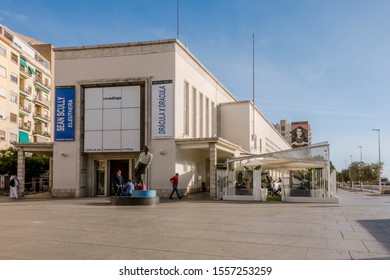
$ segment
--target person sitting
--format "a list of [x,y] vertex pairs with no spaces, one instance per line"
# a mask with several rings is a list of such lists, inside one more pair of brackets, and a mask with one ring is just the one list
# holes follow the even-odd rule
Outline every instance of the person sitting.
[[273,193],[273,195],[277,195],[280,196],[282,189],[282,181],[280,177],[277,182],[277,183],[274,184]]
[[132,193],[134,189],[134,185],[131,180],[130,177],[128,181],[124,186],[122,192],[119,194],[122,196],[132,196]]

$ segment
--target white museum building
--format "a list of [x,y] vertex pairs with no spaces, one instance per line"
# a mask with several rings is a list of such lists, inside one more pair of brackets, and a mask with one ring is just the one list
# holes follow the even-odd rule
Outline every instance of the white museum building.
[[[55,48],[55,89],[52,155],[52,197],[76,197],[111,196],[110,187],[117,170],[121,170],[125,182],[132,177],[135,163],[144,145],[148,145],[153,156],[153,160],[145,175],[145,181],[148,189],[156,190],[160,197],[168,197],[172,189],[169,179],[176,173],[180,173],[179,188],[182,195],[202,191],[209,191],[211,198],[223,198],[224,193],[218,186],[218,170],[242,168],[242,161],[231,161],[244,156],[247,164],[256,155],[270,155],[292,149],[289,144],[251,101],[240,101],[221,84],[178,39],[157,41],[89,46]],[[281,177],[280,169],[270,168],[269,174]],[[24,153],[24,147],[20,146],[20,152]],[[254,180],[249,187],[254,188]]]

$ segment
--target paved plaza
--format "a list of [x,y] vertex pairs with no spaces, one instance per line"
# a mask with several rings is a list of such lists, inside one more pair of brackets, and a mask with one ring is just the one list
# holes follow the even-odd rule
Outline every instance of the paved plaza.
[[179,200],[161,199],[160,204],[153,206],[111,206],[108,198],[56,199],[26,197],[16,201],[4,196],[0,197],[0,260],[55,260],[99,260],[122,259],[136,260],[195,259],[203,260],[244,259],[291,260],[362,259],[390,259],[390,195],[382,195],[354,190],[338,190],[340,204],[261,202],[247,202],[215,201],[202,194],[193,195]]

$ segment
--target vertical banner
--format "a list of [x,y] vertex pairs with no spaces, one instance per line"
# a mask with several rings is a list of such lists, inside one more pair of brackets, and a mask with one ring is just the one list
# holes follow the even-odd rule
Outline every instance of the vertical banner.
[[172,80],[167,80],[163,81],[153,81],[152,84],[152,139],[162,139],[173,138],[173,84]]
[[55,141],[75,141],[75,115],[74,111],[75,101],[75,87],[57,87],[55,94],[55,121],[54,125],[55,137]]

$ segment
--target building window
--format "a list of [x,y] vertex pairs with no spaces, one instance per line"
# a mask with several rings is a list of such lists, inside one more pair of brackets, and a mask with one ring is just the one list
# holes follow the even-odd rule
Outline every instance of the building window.
[[[204,120],[203,103],[203,95],[201,92],[199,95],[199,127],[200,138],[203,138],[204,136]],[[207,134],[206,135],[207,137]]]
[[12,83],[13,82],[17,84],[18,82],[18,76],[14,74],[11,73],[10,79]]
[[11,54],[11,61],[17,64],[18,64],[18,56],[16,54],[12,53]]
[[10,121],[14,123],[17,123],[17,115],[13,113],[10,113]]
[[10,134],[10,142],[17,142],[17,134],[11,133]]
[[6,114],[4,110],[0,109],[0,121],[2,119],[6,119]]
[[0,97],[2,97],[6,98],[6,89],[2,87],[0,87]]
[[1,130],[0,131],[0,141],[5,141],[5,135],[6,137],[5,131]]
[[189,92],[189,83],[185,81],[184,84],[184,133],[185,135],[189,135],[189,126],[190,122],[189,121],[190,117]]
[[1,66],[0,67],[0,76],[2,77],[6,77],[6,68],[5,68]]
[[1,45],[0,46],[0,55],[4,56],[5,58],[6,56],[6,48]]
[[216,108],[214,102],[211,102],[211,123],[212,135],[216,135],[216,122],[217,124],[216,115]]
[[197,117],[198,119],[197,112],[197,89],[193,87],[192,90],[192,100],[193,106],[192,115],[193,133],[193,137],[196,138],[197,136]]
[[210,98],[206,97],[206,109],[205,107],[206,115],[206,137],[209,137],[210,135],[210,116],[209,99]]
[[14,102],[15,103],[19,102],[17,101],[18,99],[17,94],[16,94],[12,92],[10,94],[10,101]]

